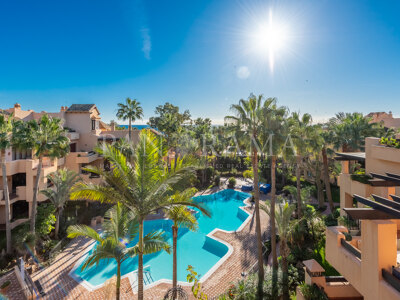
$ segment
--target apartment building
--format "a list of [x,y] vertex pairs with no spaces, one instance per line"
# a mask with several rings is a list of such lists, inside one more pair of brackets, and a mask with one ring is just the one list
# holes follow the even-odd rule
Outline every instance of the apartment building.
[[[341,215],[346,216],[351,220],[346,226],[338,226],[328,227],[326,231],[326,258],[333,267],[344,276],[346,284],[343,288],[352,287],[353,296],[362,299],[372,300],[383,299],[387,300],[400,299],[400,149],[380,145],[378,138],[366,138],[366,144],[365,153],[338,153],[336,159],[342,162],[342,173],[339,177]],[[353,167],[356,163],[361,164],[365,169],[365,175],[352,174]]]
[[[36,112],[32,110],[22,110],[20,104],[15,104],[13,108],[1,110],[0,113],[11,115],[15,118],[23,121],[36,120],[40,119],[42,115],[47,114],[52,117],[63,119],[63,125],[68,131],[67,135],[70,140],[70,152],[66,157],[52,160],[45,158],[43,162],[43,169],[40,180],[40,189],[46,188],[48,184],[46,176],[60,168],[65,167],[80,174],[83,180],[88,181],[98,182],[100,179],[82,170],[85,166],[91,165],[104,168],[104,159],[92,150],[100,142],[104,141],[111,142],[128,136],[128,130],[116,130],[115,125],[110,126],[101,121],[100,113],[95,104],[74,104],[69,107],[62,106],[59,112]],[[10,215],[8,216],[11,222],[11,227],[13,228],[29,220],[33,195],[34,185],[36,178],[38,161],[34,156],[31,150],[25,151],[11,148],[6,150],[6,168],[7,172],[10,196]],[[4,200],[2,175],[0,173],[0,230],[5,230],[5,200]],[[133,142],[137,141],[139,136],[139,130],[132,130],[132,137]],[[40,193],[37,200],[41,202],[47,199]]]

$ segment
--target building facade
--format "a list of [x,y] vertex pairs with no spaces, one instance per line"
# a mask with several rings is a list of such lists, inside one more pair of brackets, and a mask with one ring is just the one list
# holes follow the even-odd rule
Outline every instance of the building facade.
[[[366,138],[366,144],[365,153],[338,153],[337,159],[342,162],[342,173],[339,177],[341,215],[348,217],[351,222],[342,226],[328,227],[326,231],[326,259],[364,299],[370,300],[382,299],[389,300],[400,299],[400,179],[400,149],[380,145],[378,138]],[[352,166],[357,162],[365,165],[365,175],[351,174]],[[354,223],[359,225],[354,227]]]
[[[60,118],[63,122],[64,128],[68,130],[67,135],[70,140],[70,152],[66,157],[52,160],[48,158],[44,158],[43,163],[43,168],[39,182],[39,189],[47,188],[48,184],[46,176],[60,168],[67,168],[74,171],[80,175],[84,181],[97,182],[101,180],[81,169],[90,165],[104,168],[104,159],[93,150],[98,143],[104,141],[114,141],[128,136],[128,130],[116,130],[115,125],[110,126],[101,121],[100,113],[95,104],[74,104],[69,107],[62,106],[59,112],[49,113],[43,111],[38,113],[31,110],[22,110],[20,104],[15,104],[13,108],[2,110],[0,112],[8,115],[12,114],[14,118],[24,121],[35,120],[39,120],[45,113],[54,118]],[[12,229],[29,220],[38,165],[38,160],[34,156],[32,150],[21,150],[10,148],[6,150],[6,167],[10,196],[10,216],[5,216],[5,203],[3,189],[2,175],[0,173],[0,229],[5,229],[5,221],[7,217],[10,219]],[[137,141],[139,136],[139,130],[132,130],[132,142]],[[41,193],[37,196],[39,202],[47,200]]]

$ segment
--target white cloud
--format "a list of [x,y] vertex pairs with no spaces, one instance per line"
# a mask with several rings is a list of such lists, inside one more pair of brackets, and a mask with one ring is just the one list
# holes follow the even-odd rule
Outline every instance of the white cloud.
[[250,71],[248,67],[246,66],[242,66],[237,69],[236,74],[239,79],[247,79],[250,75]]
[[141,32],[142,40],[143,43],[142,50],[144,54],[144,57],[149,60],[150,58],[150,54],[152,46],[151,39],[149,31],[149,28],[143,27],[142,27],[140,31]]

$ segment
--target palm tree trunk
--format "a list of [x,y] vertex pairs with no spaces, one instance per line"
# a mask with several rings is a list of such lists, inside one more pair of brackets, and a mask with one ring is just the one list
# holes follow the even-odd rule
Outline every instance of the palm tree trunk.
[[43,158],[41,157],[39,157],[39,164],[37,168],[37,172],[34,190],[32,205],[31,213],[30,228],[31,232],[34,233],[35,233],[36,212],[37,208],[37,201],[39,186],[40,178],[42,170]]
[[276,246],[276,235],[275,212],[276,190],[276,156],[272,154],[271,159],[271,203],[270,216],[271,238],[271,244],[272,266],[272,295],[273,299],[277,299],[278,268],[278,264]]
[[176,299],[177,293],[176,295],[177,281],[177,243],[178,231],[178,227],[174,226],[172,226],[173,238],[173,288],[174,292],[173,295],[173,299]]
[[329,171],[327,155],[325,146],[324,148],[323,146],[322,152],[323,162],[324,174],[324,178],[326,193],[330,208],[331,212],[332,214],[334,210],[334,206],[332,196],[331,187],[329,177]]
[[300,179],[301,175],[300,176],[301,170],[301,157],[302,156],[298,155],[296,157],[297,162],[296,171],[296,176],[297,198],[297,210],[298,218],[300,219],[302,215],[302,209],[301,190],[301,183]]
[[321,179],[321,171],[322,170],[318,169],[316,171],[316,180],[317,190],[318,200],[319,206],[320,208],[324,206],[325,202],[324,201],[324,196]]
[[128,132],[129,142],[131,142],[131,134],[132,128],[131,123],[132,121],[130,117],[129,119],[129,125]]
[[264,261],[263,254],[261,228],[260,217],[259,200],[260,200],[258,176],[258,162],[257,151],[254,146],[253,153],[252,162],[253,166],[254,188],[255,209],[256,223],[257,246],[258,252],[258,299],[263,299],[263,292],[264,270]]
[[56,217],[55,230],[55,237],[57,240],[59,232],[59,227],[61,214],[61,210],[59,210],[61,209],[57,210],[55,214],[56,214],[55,217]]
[[120,289],[121,273],[121,264],[118,260],[117,265],[117,274],[116,291],[116,300],[119,300],[120,298]]
[[5,212],[6,234],[6,244],[7,249],[6,249],[8,254],[11,254],[12,250],[11,238],[11,234],[10,213],[10,199],[8,187],[8,183],[6,170],[5,157],[5,150],[2,150],[1,153],[2,176],[3,180],[3,190],[5,202]]
[[138,300],[142,300],[144,299],[143,290],[143,221],[142,217],[139,221],[139,245],[138,264],[138,276]]
[[278,267],[278,263],[276,249],[276,232],[275,217],[275,213],[276,191],[276,157],[274,154],[271,159],[271,212],[270,216],[271,236],[271,245],[272,251],[271,251],[273,259],[273,267],[277,269]]
[[285,254],[287,250],[285,249],[287,246],[285,241],[281,240],[281,244],[282,262],[282,284],[283,300],[288,300],[290,299],[289,295],[288,276],[288,260]]

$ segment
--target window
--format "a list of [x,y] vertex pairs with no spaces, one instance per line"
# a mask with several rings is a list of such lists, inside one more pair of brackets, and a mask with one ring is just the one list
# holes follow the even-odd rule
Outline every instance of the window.
[[92,130],[95,130],[96,128],[96,120],[92,120]]

